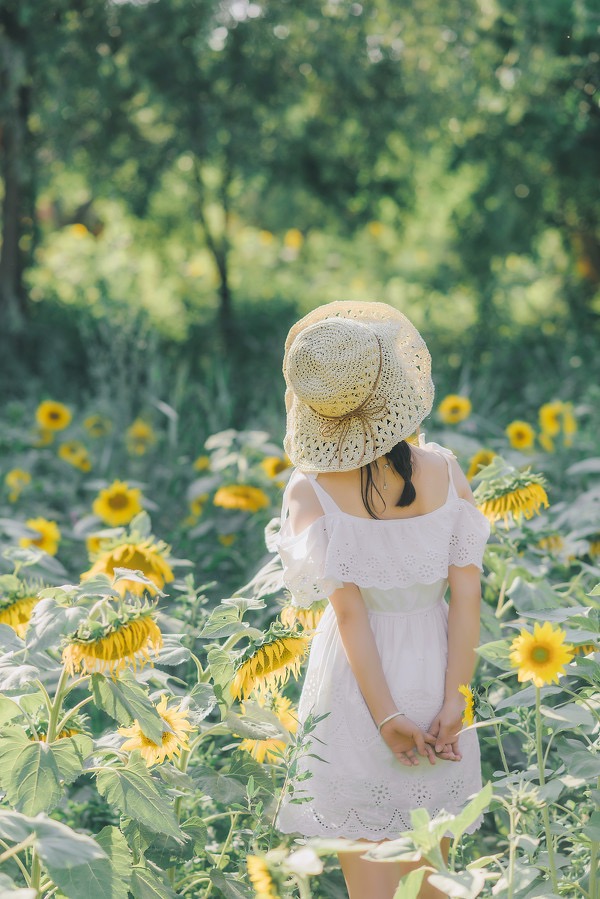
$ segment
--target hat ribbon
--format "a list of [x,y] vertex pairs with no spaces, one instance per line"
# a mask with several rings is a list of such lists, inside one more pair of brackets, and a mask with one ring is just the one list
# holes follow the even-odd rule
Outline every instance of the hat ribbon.
[[381,342],[377,336],[379,351],[379,368],[372,389],[363,402],[355,408],[339,416],[329,416],[312,409],[317,415],[326,420],[321,426],[320,431],[322,437],[329,440],[337,439],[338,445],[338,464],[341,464],[341,454],[353,420],[358,419],[363,426],[364,432],[363,450],[358,460],[359,466],[366,454],[367,442],[367,432],[374,445],[376,436],[372,424],[373,420],[382,420],[388,412],[387,403],[383,400],[378,400],[375,395],[380,380],[383,364],[383,356]]

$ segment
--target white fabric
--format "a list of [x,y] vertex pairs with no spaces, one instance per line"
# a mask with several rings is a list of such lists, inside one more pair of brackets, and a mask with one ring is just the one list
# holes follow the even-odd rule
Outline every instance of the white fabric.
[[[446,504],[433,512],[410,519],[379,520],[363,519],[343,513],[319,484],[311,478],[324,515],[296,537],[290,531],[285,497],[282,528],[276,544],[284,565],[284,579],[296,605],[304,606],[323,598],[345,582],[355,583],[363,595],[386,678],[397,707],[422,727],[428,727],[442,706],[447,655],[447,604],[443,598],[448,584],[448,566],[473,564],[479,567],[491,526],[474,506],[458,497],[452,480],[448,450],[430,442],[423,447],[446,456],[450,475]],[[481,789],[480,753],[476,730],[460,735],[459,744],[463,757],[460,762],[437,760],[434,767],[425,759],[410,769],[397,761],[377,731],[346,658],[333,609],[329,605],[314,636],[299,707],[299,718],[303,722],[309,713],[326,716],[315,728],[311,752],[320,757],[302,756],[297,774],[310,773],[309,779],[296,781],[297,797],[311,797],[310,801],[294,804],[285,799],[276,826],[284,833],[379,840],[394,837],[411,826],[410,810],[425,806],[433,816],[441,810],[457,813],[470,795]],[[481,817],[468,829],[471,833],[481,825]],[[297,471],[293,477],[307,477]]]

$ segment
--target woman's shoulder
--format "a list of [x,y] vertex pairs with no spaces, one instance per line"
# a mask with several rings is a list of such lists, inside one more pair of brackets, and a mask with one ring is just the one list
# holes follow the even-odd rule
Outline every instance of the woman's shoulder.
[[310,476],[297,468],[291,475],[286,492],[287,507],[291,528],[294,533],[299,533],[315,521],[323,516],[324,512],[314,489]]

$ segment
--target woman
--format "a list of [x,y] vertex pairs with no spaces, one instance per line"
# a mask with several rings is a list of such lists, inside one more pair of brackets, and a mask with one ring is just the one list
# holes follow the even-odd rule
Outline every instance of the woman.
[[[323,716],[310,736],[310,752],[302,757],[296,788],[301,804],[284,801],[277,822],[281,832],[367,841],[367,845],[396,837],[411,826],[410,811],[423,806],[433,815],[442,810],[456,812],[481,786],[480,757],[476,730],[458,736],[465,703],[458,686],[471,682],[479,636],[480,569],[490,524],[476,508],[468,483],[451,452],[420,437],[418,446],[407,442],[432,408],[434,390],[430,375],[430,357],[422,337],[404,315],[383,303],[332,303],[314,310],[292,327],[286,343],[284,366],[287,417],[286,450],[295,467],[284,497],[281,531],[276,544],[284,564],[284,580],[299,607],[327,597],[330,602],[314,637],[298,717]],[[350,899],[392,899],[399,880],[415,864],[375,863],[349,852],[339,855]],[[420,897],[443,895],[424,881]],[[447,854],[449,839],[442,839],[442,851]],[[449,584],[450,602],[443,600]]]

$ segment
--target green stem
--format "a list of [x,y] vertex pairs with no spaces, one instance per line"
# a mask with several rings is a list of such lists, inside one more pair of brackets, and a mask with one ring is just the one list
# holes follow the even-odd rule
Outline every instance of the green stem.
[[[600,883],[598,880],[598,871],[599,851],[600,843],[597,841],[592,841],[590,849],[590,867],[589,890],[590,899],[600,899]],[[597,788],[600,789],[600,777],[597,778]]]
[[245,637],[248,637],[252,639],[262,639],[264,635],[262,631],[252,627],[248,627],[242,631],[231,635],[220,648],[225,651],[227,651],[235,646],[237,642]]
[[517,836],[516,832],[519,818],[519,814],[512,806],[509,810],[510,831],[508,836],[509,844],[508,885],[508,899],[513,899],[514,895],[514,874],[516,858]]
[[561,684],[561,687],[564,692],[573,697],[586,706],[590,712],[594,715],[599,722],[600,720],[600,715],[594,706],[587,702],[585,698],[578,694],[570,690]]
[[299,895],[299,899],[311,899],[312,895],[308,882],[304,878],[296,877],[295,880],[298,887]]
[[30,888],[36,890],[36,897],[39,897],[40,892],[41,872],[41,868],[38,856],[34,849],[32,856],[31,874],[29,884]]
[[32,845],[36,839],[36,834],[34,833],[29,835],[26,839],[6,850],[0,857],[0,864],[15,856],[20,852]]
[[58,719],[61,709],[65,691],[65,686],[69,675],[64,667],[59,679],[49,717],[47,740],[49,744],[55,740],[57,735],[57,727]]
[[[231,813],[232,819],[227,837],[223,845],[216,865],[217,869],[221,868],[225,854],[231,841],[237,821],[240,815],[240,812]],[[203,895],[203,899],[208,899],[212,891],[213,881],[210,881]]]
[[[197,886],[201,883],[206,882],[210,882],[210,877],[203,875],[196,878],[184,887],[178,895],[184,896],[188,891]],[[175,886],[180,890],[183,884],[181,882]]]
[[493,725],[496,737],[499,750],[501,757],[502,763],[506,774],[509,775],[510,771],[505,754],[501,738],[500,729],[498,723]]
[[57,734],[60,734],[71,717],[72,717],[83,707],[88,703],[93,701],[93,697],[89,696],[83,700],[71,709],[69,709],[65,715],[57,725]]
[[499,594],[497,606],[495,614],[495,618],[500,618],[503,613],[504,609],[504,599],[507,586],[508,576],[507,571],[504,575],[500,589]]
[[[539,774],[540,786],[544,787],[546,782],[545,777],[545,771],[543,747],[542,742],[542,726],[540,693],[540,689],[537,685],[535,688],[536,694],[535,717],[537,759]],[[545,800],[542,809],[542,816],[546,838],[549,865],[553,892],[558,895],[558,885],[554,853],[554,847],[553,840],[550,828],[550,821],[548,805]]]
[[[29,884],[29,873],[21,860],[18,856],[13,856],[14,861],[19,867],[27,885]],[[7,849],[11,848],[7,843],[0,839],[0,847]]]

